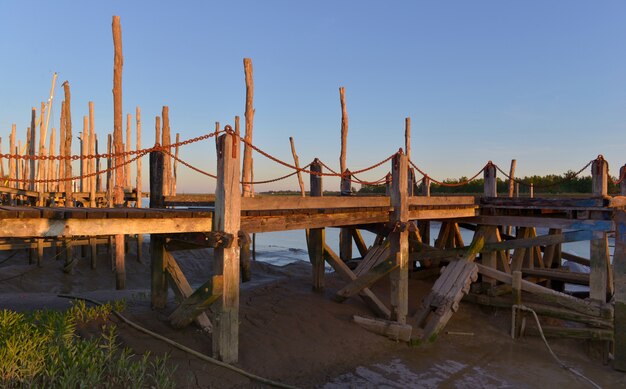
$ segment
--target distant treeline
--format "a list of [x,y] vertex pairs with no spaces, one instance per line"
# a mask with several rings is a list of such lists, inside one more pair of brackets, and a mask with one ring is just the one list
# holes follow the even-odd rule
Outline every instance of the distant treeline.
[[[592,189],[592,181],[591,176],[576,176],[576,172],[569,171],[562,175],[531,176],[515,179],[519,185],[519,192],[521,196],[527,196],[530,192],[530,184],[533,184],[535,197],[544,194],[590,194]],[[468,180],[467,176],[456,179],[447,179],[443,181],[444,185],[431,183],[431,194],[482,194],[484,191],[484,178],[476,179],[466,184],[458,186],[447,186],[446,184],[452,185],[462,183]],[[358,192],[364,194],[376,194],[385,193],[385,186],[373,186],[363,185]],[[509,190],[509,179],[505,179],[497,178],[497,190],[499,194],[507,194]],[[617,178],[613,177],[609,181],[608,190],[610,194],[619,194],[620,190],[619,185],[615,185],[610,181],[617,181]],[[418,193],[421,193],[421,182],[418,185]]]

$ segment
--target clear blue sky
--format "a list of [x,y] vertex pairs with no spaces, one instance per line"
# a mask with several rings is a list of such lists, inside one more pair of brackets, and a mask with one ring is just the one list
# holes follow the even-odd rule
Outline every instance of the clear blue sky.
[[[599,154],[605,154],[614,175],[626,159],[626,3],[618,1],[312,1],[193,1],[177,2],[135,1],[4,1],[0,2],[0,133],[6,146],[11,124],[16,122],[21,139],[29,123],[30,108],[47,99],[53,72],[59,73],[52,125],[58,127],[63,80],[71,82],[74,131],[79,131],[90,100],[95,101],[96,129],[101,140],[112,127],[112,15],[121,15],[125,63],[123,84],[124,112],[134,113],[135,106],[142,106],[144,146],[154,144],[154,118],[165,104],[170,107],[171,128],[185,140],[213,130],[215,121],[232,124],[235,114],[243,117],[245,95],[242,58],[253,58],[255,85],[255,145],[291,162],[288,137],[293,135],[303,165],[318,157],[337,168],[340,148],[340,110],[338,88],[345,85],[349,118],[348,165],[353,171],[380,161],[404,145],[404,117],[411,116],[413,161],[437,179],[472,175],[490,159],[504,168],[516,157],[519,175],[558,173],[578,169]],[[215,171],[214,142],[182,148],[181,157],[207,170]],[[181,167],[179,190],[189,192],[212,190],[211,180]],[[255,179],[264,179],[286,174],[287,170],[255,155]],[[277,185],[256,187],[258,191],[280,188],[298,188],[295,178]],[[377,179],[388,171],[386,166],[363,178]],[[330,179],[325,188],[336,189],[338,182]]]

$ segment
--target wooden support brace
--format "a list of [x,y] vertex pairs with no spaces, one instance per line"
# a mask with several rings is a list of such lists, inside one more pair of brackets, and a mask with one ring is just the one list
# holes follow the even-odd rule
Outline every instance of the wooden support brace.
[[176,309],[172,313],[169,317],[170,322],[174,328],[182,328],[188,325],[206,311],[210,305],[217,301],[222,296],[223,286],[223,276],[216,275],[206,282],[188,297],[184,299]]
[[401,324],[394,321],[372,318],[355,315],[353,317],[353,321],[369,331],[385,336],[393,340],[406,342],[410,341],[412,332],[412,326],[407,324]]
[[[324,243],[324,258],[342,278],[348,281],[354,281],[357,277],[329,246]],[[389,319],[391,315],[391,311],[379,300],[369,288],[364,288],[359,294],[364,301],[373,312],[380,317],[387,319]]]
[[381,279],[392,271],[398,268],[399,264],[388,258],[387,259],[375,266],[370,271],[351,282],[336,293],[335,300],[339,302],[342,302],[351,297],[361,292],[365,288],[369,287]]

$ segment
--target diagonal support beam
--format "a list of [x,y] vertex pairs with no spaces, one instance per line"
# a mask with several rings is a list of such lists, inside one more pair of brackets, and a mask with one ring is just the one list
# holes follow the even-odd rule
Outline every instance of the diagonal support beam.
[[[183,272],[178,265],[177,260],[166,250],[165,255],[167,262],[166,267],[168,282],[174,292],[178,302],[182,302],[193,294],[193,291]],[[193,320],[198,326],[208,333],[212,333],[212,324],[205,311],[196,316]]]
[[400,266],[394,261],[390,260],[391,256],[390,254],[384,261],[373,267],[370,271],[354,280],[337,292],[335,298],[336,301],[341,302],[359,293],[364,289],[369,287]]
[[210,305],[216,301],[222,296],[223,286],[223,275],[216,275],[206,282],[186,299],[182,301],[178,307],[169,317],[170,322],[174,328],[182,328],[188,325],[199,315],[208,309]]
[[[324,243],[324,258],[340,276],[349,281],[354,281],[357,277],[352,271],[326,243]],[[366,304],[373,310],[375,314],[383,318],[388,319],[391,317],[391,312],[376,296],[369,288],[364,288],[359,294]]]

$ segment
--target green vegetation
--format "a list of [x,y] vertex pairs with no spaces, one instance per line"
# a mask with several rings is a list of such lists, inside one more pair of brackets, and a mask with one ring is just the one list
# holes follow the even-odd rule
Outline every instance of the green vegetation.
[[[534,187],[535,196],[546,194],[552,195],[563,194],[591,194],[591,188],[592,182],[590,176],[577,176],[575,172],[569,171],[562,175],[528,176],[516,180],[520,183],[519,188],[520,196],[528,195],[530,191],[530,183],[533,183]],[[484,181],[481,177],[463,185],[453,186],[445,186],[460,184],[468,180],[467,176],[456,179],[447,179],[443,180],[444,185],[431,183],[431,194],[482,194],[484,191]],[[385,186],[363,186],[358,193],[367,194],[374,194],[385,193]],[[508,193],[508,179],[503,179],[497,178],[497,190],[499,194],[504,194]],[[619,186],[613,184],[610,179],[608,188],[609,194],[619,194]],[[421,185],[418,185],[418,194],[421,190]],[[613,177],[612,181],[617,181],[617,178]],[[421,175],[417,177],[421,180]]]
[[[127,348],[120,348],[117,338],[115,325],[103,325],[113,310],[122,310],[125,303],[106,304],[98,307],[88,308],[83,301],[78,301],[66,312],[45,310],[28,313],[20,313],[5,309],[0,312],[0,388],[171,388],[175,387],[173,379],[174,369],[167,366],[167,355],[160,357],[152,357],[147,353],[140,357],[136,356]],[[101,325],[101,334],[90,338],[81,337],[77,331],[92,325]]]

